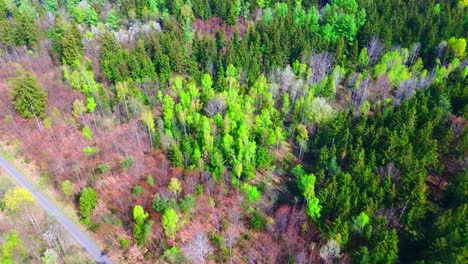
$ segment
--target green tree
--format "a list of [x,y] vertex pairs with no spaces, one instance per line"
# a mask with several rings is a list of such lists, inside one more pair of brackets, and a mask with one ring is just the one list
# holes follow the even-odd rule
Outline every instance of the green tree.
[[317,221],[318,218],[320,218],[321,214],[320,214],[322,207],[319,203],[319,199],[315,197],[313,198],[307,202],[307,207],[306,211],[307,215],[313,219],[315,221]]
[[83,136],[89,140],[92,140],[93,136],[91,129],[90,130],[89,126],[85,125],[82,130],[82,132]]
[[68,64],[72,64],[76,61],[80,60],[82,58],[83,52],[82,36],[81,32],[75,22],[70,24],[72,25],[68,27],[61,40],[61,44],[63,55],[62,59]]
[[150,234],[151,232],[151,228],[154,222],[151,220],[148,221],[149,214],[145,212],[144,211],[143,207],[139,205],[135,205],[133,209],[133,218],[135,222],[135,224],[133,230],[134,235],[135,239],[136,240],[138,245],[143,245]]
[[89,113],[94,113],[95,109],[97,105],[93,97],[87,97],[87,101],[86,108]]
[[15,44],[19,46],[26,45],[29,49],[33,48],[37,46],[39,42],[39,29],[34,18],[30,16],[25,13],[23,13],[16,18],[16,22],[14,26],[13,37]]
[[47,93],[42,90],[32,73],[18,70],[17,72],[17,76],[11,80],[11,84],[13,87],[11,94],[12,98],[12,102],[15,109],[23,117],[29,119],[33,117],[39,118],[43,117],[46,111],[47,105]]
[[67,198],[71,195],[74,189],[74,185],[68,180],[66,180],[62,182],[61,188],[62,192],[65,196]]
[[369,218],[365,212],[361,212],[358,216],[354,217],[353,216],[352,224],[352,228],[357,231],[361,232],[366,225],[368,224],[370,219]]
[[0,244],[0,254],[1,252],[0,259],[0,263],[9,264],[13,264],[14,262],[14,252],[15,248],[17,248],[19,244],[18,234],[16,230],[13,230],[6,234],[5,239],[3,244]]
[[170,238],[174,241],[175,236],[178,231],[180,228],[179,217],[177,213],[174,209],[170,208],[169,208],[164,211],[164,213],[162,219],[162,223],[165,233],[166,236]]
[[180,182],[177,178],[173,177],[172,177],[170,181],[168,186],[169,190],[173,192],[175,198],[176,197],[177,199],[178,193],[180,193],[182,191],[182,187]]
[[88,7],[84,9],[84,19],[85,23],[89,26],[94,25],[92,26],[96,26],[99,21],[99,19],[98,15],[93,7]]
[[119,15],[117,11],[113,9],[111,9],[108,13],[105,20],[106,25],[113,30],[117,30],[119,29],[120,19]]
[[462,38],[459,38],[451,37],[447,42],[449,50],[453,55],[455,57],[461,60],[465,57],[466,53],[467,43],[466,39]]
[[97,194],[93,188],[89,187],[86,187],[82,192],[79,201],[81,219],[86,225],[90,225],[91,223],[91,219],[92,213],[96,206],[97,202]]
[[246,196],[249,203],[253,203],[256,202],[260,200],[261,195],[257,188],[246,183],[244,183],[241,188],[242,193]]
[[169,148],[169,155],[170,165],[174,167],[183,167],[183,160],[184,158],[182,153],[180,149],[177,145],[172,144]]

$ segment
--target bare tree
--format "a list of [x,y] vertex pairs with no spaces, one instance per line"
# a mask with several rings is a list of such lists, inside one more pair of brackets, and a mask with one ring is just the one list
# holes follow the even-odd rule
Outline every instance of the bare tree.
[[334,259],[341,257],[341,250],[339,245],[337,241],[333,239],[331,239],[327,241],[327,243],[320,248],[320,257],[327,263],[332,263]]
[[437,48],[437,58],[440,59],[442,58],[446,50],[447,44],[448,43],[444,40],[440,42]]
[[230,264],[231,263],[233,263],[232,258],[232,250],[237,241],[238,237],[238,233],[235,228],[230,228],[226,233],[224,236],[224,238],[226,245],[229,249]]
[[320,52],[322,53],[314,54],[312,55],[309,62],[309,65],[312,69],[312,75],[309,81],[311,85],[320,81],[327,75],[329,74],[333,65],[333,60],[334,56],[332,53],[326,52]]
[[279,73],[280,77],[281,87],[280,91],[282,94],[288,91],[289,91],[290,87],[294,84],[295,80],[295,75],[290,65],[287,65],[283,72],[279,70],[278,70],[280,74]]
[[309,261],[305,252],[303,251],[301,251],[297,253],[295,259],[295,264],[305,264],[309,263]]
[[369,58],[369,63],[370,65],[376,62],[380,57],[384,50],[383,44],[382,43],[378,38],[372,37],[370,41],[367,45],[368,56]]
[[188,257],[194,261],[195,261],[197,260],[203,262],[201,263],[205,263],[206,258],[212,253],[214,249],[213,248],[209,242],[208,238],[203,233],[199,232],[195,236],[193,240],[183,246],[183,250]]
[[216,97],[210,100],[207,104],[204,109],[205,114],[210,117],[215,115],[219,113],[221,114],[225,109],[226,107],[226,103],[225,99],[221,96],[216,96]]
[[408,63],[411,66],[415,62],[419,55],[419,53],[421,49],[421,43],[417,42],[418,43],[414,43],[412,46],[409,54]]
[[386,178],[390,177],[393,182],[398,182],[400,178],[400,173],[398,169],[396,167],[394,163],[390,162],[385,166],[384,167],[382,166],[378,168],[378,173],[381,178]]
[[285,205],[278,208],[275,213],[275,221],[278,232],[283,233],[286,229],[287,228],[289,215],[291,208],[289,205]]

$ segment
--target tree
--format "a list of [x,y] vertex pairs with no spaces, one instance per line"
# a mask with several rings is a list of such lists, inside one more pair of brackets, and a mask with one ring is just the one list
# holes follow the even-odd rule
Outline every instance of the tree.
[[43,254],[43,255],[41,258],[42,264],[55,264],[59,263],[58,260],[59,260],[59,256],[57,252],[53,249],[52,248],[48,248]]
[[307,151],[307,149],[309,137],[307,129],[303,124],[299,124],[296,126],[297,134],[296,139],[299,145],[299,158],[302,158],[305,151]]
[[5,193],[3,201],[4,201],[5,206],[9,211],[14,212],[25,206],[29,204],[33,204],[36,202],[35,201],[31,193],[27,190],[23,188],[19,187],[14,187],[16,188],[10,189]]
[[108,13],[105,21],[107,26],[113,30],[118,30],[119,28],[120,20],[119,15],[117,11],[113,9],[111,9]]
[[14,249],[18,247],[19,243],[18,234],[16,230],[11,230],[5,237],[5,242],[2,244],[0,244],[0,254],[1,252],[0,259],[0,263],[9,264],[13,264],[14,258],[13,259],[14,253]]
[[358,216],[354,217],[353,216],[352,227],[353,229],[359,232],[361,232],[365,226],[369,223],[369,218],[365,212],[361,212]]
[[251,203],[252,203],[256,202],[260,200],[261,195],[257,188],[246,183],[244,183],[241,188],[242,193],[246,196],[248,201]]
[[93,188],[89,187],[86,187],[82,192],[79,201],[81,219],[86,225],[90,225],[91,223],[91,217],[92,213],[96,206],[97,200],[97,194]]
[[84,119],[83,114],[86,110],[86,108],[82,100],[76,99],[73,104],[73,109],[72,113],[73,117],[77,119],[81,117],[83,121]]
[[328,104],[324,98],[315,98],[311,103],[310,108],[308,112],[308,120],[315,123],[320,124],[324,123],[332,119],[334,112],[333,108]]
[[337,258],[341,257],[341,250],[339,245],[337,241],[333,239],[329,239],[326,244],[323,245],[320,249],[320,257],[326,261],[332,261]]
[[206,259],[214,250],[212,246],[211,246],[209,241],[205,235],[204,233],[198,232],[195,236],[189,243],[185,244],[182,248],[186,255],[194,261],[200,261],[204,264]]
[[335,97],[335,93],[336,85],[334,79],[333,81],[333,77],[330,76],[325,83],[325,84],[321,92],[324,97],[330,99]]
[[93,97],[87,97],[87,101],[86,108],[89,113],[94,113],[95,109],[97,105]]
[[83,54],[82,34],[78,27],[76,23],[72,23],[66,31],[63,36],[61,42],[62,49],[63,55],[62,59],[68,64],[71,65],[76,61],[80,60]]
[[35,47],[38,45],[39,33],[39,29],[34,18],[25,13],[22,13],[17,17],[14,29],[13,35],[14,41],[16,45],[21,46],[25,45],[30,49]]
[[99,18],[94,8],[92,7],[86,7],[84,10],[84,17],[85,23],[89,26],[94,25],[92,26],[96,26],[99,21]]
[[308,216],[310,217],[315,221],[316,221],[320,218],[321,214],[320,214],[322,207],[319,203],[319,199],[315,197],[314,197],[307,201],[307,207],[306,211]]
[[178,193],[182,191],[182,187],[180,182],[177,178],[173,177],[172,177],[170,181],[168,186],[169,190],[173,192],[175,198],[177,198]]
[[68,180],[66,180],[62,182],[61,188],[62,192],[65,196],[67,199],[70,196],[74,189],[74,185]]
[[133,230],[134,235],[135,239],[136,240],[138,245],[143,245],[150,234],[151,232],[151,228],[154,222],[150,220],[150,221],[147,220],[149,216],[149,214],[145,212],[144,211],[143,207],[139,205],[135,205],[133,209],[133,218],[135,222],[135,224]]
[[29,119],[33,117],[38,118],[42,118],[46,112],[47,104],[47,93],[42,90],[32,73],[23,71],[17,71],[17,76],[11,80],[11,84],[13,88],[11,92],[12,99],[12,103],[16,111],[18,111],[21,116],[27,119]]
[[146,108],[145,108],[141,114],[140,118],[144,125],[146,126],[148,134],[149,140],[150,145],[151,145],[153,141],[152,136],[155,132],[155,125],[153,113],[150,109]]
[[180,228],[179,217],[177,213],[174,209],[170,208],[169,208],[164,211],[164,213],[162,219],[162,223],[165,233],[165,235],[173,240],[173,243],[176,234]]
[[183,160],[184,158],[182,153],[180,149],[177,145],[172,144],[169,148],[169,155],[170,165],[174,167],[183,167]]
[[466,53],[467,43],[466,39],[462,38],[458,38],[452,37],[448,40],[447,44],[450,51],[453,55],[455,57],[461,60],[465,57]]
[[89,126],[85,125],[82,130],[82,132],[83,136],[89,140],[92,140],[93,136],[91,129],[90,130]]

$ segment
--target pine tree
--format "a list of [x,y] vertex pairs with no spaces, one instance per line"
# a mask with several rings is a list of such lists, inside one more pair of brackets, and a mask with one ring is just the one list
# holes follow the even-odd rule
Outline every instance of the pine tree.
[[74,62],[78,60],[82,57],[83,50],[82,37],[81,33],[79,29],[75,23],[72,23],[71,27],[66,31],[62,39],[63,59],[66,63],[71,65]]
[[16,19],[14,34],[13,38],[16,45],[25,45],[29,48],[33,48],[37,46],[38,42],[39,34],[39,29],[34,19],[26,14],[20,14]]
[[43,91],[37,82],[34,76],[29,72],[23,72],[19,70],[17,73],[17,77],[12,80],[11,83],[13,87],[11,94],[12,98],[12,103],[16,111],[18,111],[21,116],[27,119],[33,118],[34,117],[38,118],[42,118],[46,112],[47,104],[47,93]]
[[91,223],[91,217],[92,213],[96,206],[97,200],[97,194],[93,188],[89,187],[84,189],[80,197],[79,202],[80,208],[80,212],[82,220],[86,225],[90,225]]

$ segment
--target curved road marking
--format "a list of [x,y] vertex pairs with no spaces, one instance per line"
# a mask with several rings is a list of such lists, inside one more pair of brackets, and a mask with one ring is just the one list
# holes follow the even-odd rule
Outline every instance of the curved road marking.
[[64,228],[81,247],[85,250],[100,264],[114,264],[97,245],[85,234],[66,216],[52,203],[20,173],[4,158],[0,155],[0,167],[8,174],[21,186],[30,192],[41,207],[50,215],[54,217],[57,222],[61,224]]

